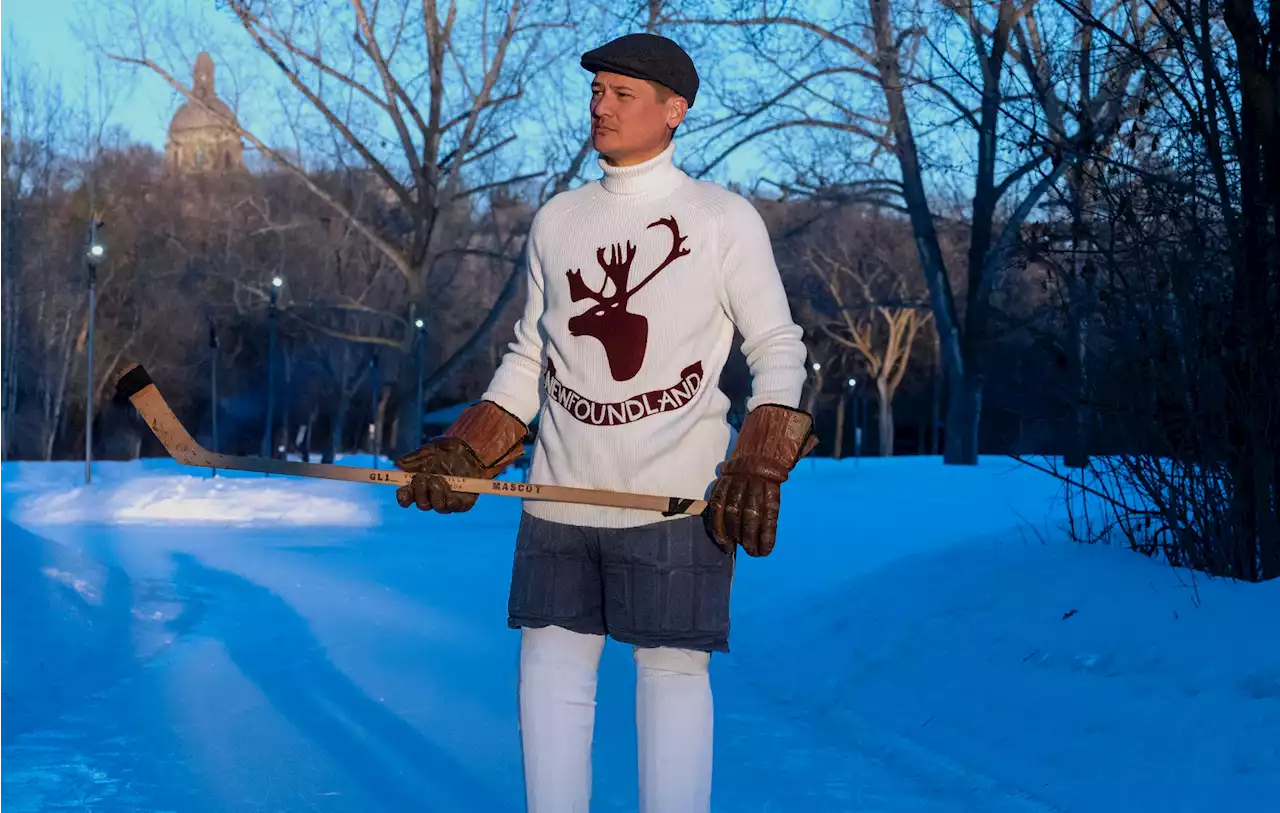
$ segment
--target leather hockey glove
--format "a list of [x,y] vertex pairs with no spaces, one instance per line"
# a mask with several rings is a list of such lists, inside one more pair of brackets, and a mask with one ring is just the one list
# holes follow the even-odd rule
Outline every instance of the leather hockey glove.
[[444,476],[492,479],[521,456],[528,429],[523,422],[493,402],[482,401],[467,408],[449,428],[417,450],[401,457],[396,462],[397,468],[415,475],[411,483],[397,489],[397,500],[401,508],[416,504],[420,510],[432,510],[443,514],[469,511],[474,505],[479,495],[454,492],[446,483]]
[[819,441],[812,433],[812,416],[803,411],[777,405],[760,405],[748,414],[732,451],[712,489],[707,508],[707,520],[710,532],[717,544],[727,553],[732,553],[739,544],[752,557],[767,556],[774,548],[780,505],[780,486],[800,459],[812,451]]

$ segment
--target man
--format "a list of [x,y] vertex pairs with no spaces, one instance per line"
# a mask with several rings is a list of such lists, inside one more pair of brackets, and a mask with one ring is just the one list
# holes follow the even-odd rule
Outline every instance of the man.
[[[728,651],[730,589],[737,545],[760,557],[774,546],[781,484],[813,442],[810,415],[796,409],[805,377],[802,332],[792,319],[763,221],[748,201],[714,184],[694,181],[673,165],[674,133],[697,95],[698,76],[688,55],[669,38],[633,33],[583,55],[580,65],[592,74],[592,144],[600,154],[604,178],[555,197],[537,212],[528,238],[528,296],[512,342],[485,395],[442,435],[398,462],[417,476],[397,494],[401,505],[446,513],[471,509],[477,497],[451,492],[439,474],[494,478],[519,455],[529,422],[540,417],[529,480],[539,483],[690,497],[710,494],[706,520],[625,509],[546,502],[526,502],[517,536],[509,604],[509,626],[521,629],[519,708],[528,810],[532,813],[587,812],[591,789],[591,753],[598,663],[606,636],[634,646],[641,811],[708,811],[711,785],[713,711],[708,669],[711,651]],[[737,327],[754,380],[748,415],[730,454],[729,399],[716,387]]]

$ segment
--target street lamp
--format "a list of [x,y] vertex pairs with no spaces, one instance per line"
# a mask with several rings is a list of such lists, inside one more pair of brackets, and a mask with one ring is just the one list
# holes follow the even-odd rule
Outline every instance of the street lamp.
[[808,406],[807,410],[813,418],[815,425],[817,422],[817,416],[818,402],[823,383],[821,374],[822,364],[815,360],[810,364],[810,368],[813,374],[813,380],[809,395]]
[[94,402],[94,346],[96,298],[96,269],[105,257],[105,248],[99,239],[98,231],[105,223],[95,217],[90,221],[88,233],[88,242],[85,259],[87,272],[88,290],[87,366],[86,389],[85,456],[85,485],[91,484],[91,473],[93,438]]
[[426,340],[425,321],[420,318],[414,322],[417,329],[417,388],[416,405],[414,421],[415,430],[415,446],[421,443],[423,412],[424,407],[423,398],[423,390],[426,347]]
[[278,306],[278,295],[284,283],[283,278],[277,275],[272,278],[269,296],[268,325],[269,333],[268,362],[268,374],[266,408],[266,416],[261,453],[262,457],[275,457],[272,445],[274,401],[274,367]]

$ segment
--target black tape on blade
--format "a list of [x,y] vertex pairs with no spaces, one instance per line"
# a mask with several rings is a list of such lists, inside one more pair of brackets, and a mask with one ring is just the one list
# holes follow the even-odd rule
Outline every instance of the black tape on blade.
[[668,510],[663,512],[662,515],[667,517],[674,516],[685,513],[694,503],[693,499],[670,497],[668,504]]
[[117,383],[116,394],[117,398],[123,401],[129,400],[134,395],[154,383],[143,366],[137,365],[120,378]]

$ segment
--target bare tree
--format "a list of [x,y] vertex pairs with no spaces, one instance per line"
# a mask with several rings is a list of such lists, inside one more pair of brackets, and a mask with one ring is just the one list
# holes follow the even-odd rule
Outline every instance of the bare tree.
[[[1089,412],[1084,396],[1087,381],[1086,354],[1095,289],[1095,265],[1089,260],[1097,249],[1091,224],[1096,180],[1107,167],[1124,164],[1129,156],[1118,142],[1124,128],[1152,103],[1153,84],[1142,80],[1148,64],[1159,67],[1166,57],[1166,31],[1159,21],[1167,6],[1163,0],[1139,3],[1132,0],[1096,7],[1093,0],[1083,0],[1080,7],[1086,15],[1095,16],[1120,38],[1097,37],[1095,27],[1056,3],[1037,4],[1013,30],[1015,44],[1010,51],[1024,69],[1030,92],[1038,101],[1034,114],[1045,117],[1043,144],[1064,156],[1068,163],[1064,186],[1048,193],[1068,214],[1069,223],[1058,241],[1066,246],[1072,273],[1063,276],[1067,283],[1062,292],[1067,308],[1070,331],[1068,355],[1076,398],[1073,405],[1072,438],[1065,455],[1067,466],[1087,466]],[[1069,43],[1044,32],[1065,29],[1072,37]],[[1024,116],[1022,124],[1032,131]]]
[[5,323],[5,444],[15,440],[16,422],[32,401],[38,410],[27,430],[37,439],[38,455],[51,460],[72,403],[91,396],[73,374],[85,364],[88,334],[87,283],[83,261],[88,224],[96,209],[95,193],[104,144],[117,135],[106,130],[117,91],[102,81],[88,82],[79,98],[70,101],[22,62],[21,48],[6,51],[4,121]]
[[856,354],[875,383],[879,408],[879,444],[882,457],[894,455],[894,397],[908,369],[919,331],[931,319],[924,296],[916,282],[918,276],[908,240],[894,240],[895,224],[884,217],[855,215],[831,222],[823,235],[808,235],[802,250],[805,262],[819,284],[818,327],[836,343]]
[[1118,168],[1106,153],[1087,156],[1107,168],[1090,180],[1094,202],[1091,230],[1098,292],[1087,396],[1116,426],[1111,435],[1122,453],[1094,462],[1094,477],[1107,486],[1111,510],[1102,527],[1079,527],[1082,538],[1097,538],[1117,529],[1135,548],[1212,574],[1255,581],[1280,577],[1280,382],[1280,327],[1273,315],[1280,300],[1280,138],[1275,111],[1280,94],[1280,58],[1274,21],[1249,2],[1173,1],[1161,8],[1157,19],[1169,56],[1163,60],[1133,45],[1121,28],[1077,0],[1061,0],[1061,7],[1109,43],[1142,62],[1150,88],[1133,129],[1123,139],[1132,164]]
[[[461,10],[455,1],[440,10],[435,3],[369,3],[359,0],[253,2],[230,0],[225,4],[264,66],[276,72],[282,91],[304,106],[297,116],[311,128],[313,145],[329,139],[330,164],[359,166],[378,185],[395,214],[392,222],[367,217],[316,179],[312,168],[250,127],[198,97],[178,77],[177,68],[160,62],[149,45],[149,4],[132,0],[128,15],[137,44],[132,51],[111,50],[112,59],[148,69],[189,100],[232,127],[258,151],[289,172],[381,253],[392,273],[387,304],[365,308],[367,318],[356,333],[343,330],[327,317],[350,310],[350,302],[313,304],[312,327],[340,339],[408,351],[415,340],[415,319],[425,318],[431,331],[440,315],[433,303],[434,280],[448,271],[444,256],[480,252],[506,267],[506,281],[471,336],[425,382],[428,393],[436,392],[479,348],[518,291],[520,254],[496,256],[449,229],[462,221],[450,213],[482,210],[493,193],[546,177],[550,168],[530,161],[515,149],[519,122],[537,117],[519,112],[531,103],[525,89],[541,65],[550,29],[567,26],[567,12],[557,5],[487,2]],[[293,129],[301,148],[307,127]]]
[[[982,352],[990,331],[991,292],[1017,250],[1023,224],[1066,171],[1080,132],[1070,130],[1054,83],[1060,79],[1063,61],[1049,62],[1043,42],[1038,53],[1037,2],[1016,4],[1010,0],[947,0],[945,17],[914,10],[895,10],[891,0],[868,0],[864,19],[847,7],[836,19],[770,13],[766,2],[756,11],[727,19],[701,18],[682,20],[687,24],[730,26],[748,31],[748,43],[763,63],[776,67],[784,81],[761,99],[735,101],[722,123],[722,138],[731,142],[723,156],[756,139],[799,128],[838,134],[862,148],[836,165],[865,169],[873,176],[837,184],[829,177],[808,186],[845,191],[864,200],[898,199],[909,216],[940,339],[940,349],[948,386],[946,462],[974,463],[977,459],[983,383]],[[968,250],[961,289],[953,287],[937,230],[936,195],[957,171],[968,183]],[[1082,64],[1093,88],[1091,117],[1098,123],[1089,139],[1113,135],[1130,106],[1134,61],[1118,60],[1096,74],[1084,48]],[[878,168],[883,155],[893,156],[898,178],[886,178]],[[877,87],[883,107],[871,104],[865,88]],[[804,184],[780,183],[785,189],[804,189]],[[1123,9],[1134,13],[1142,7],[1135,1]]]
[[21,58],[12,41],[4,54],[1,148],[3,240],[0,245],[3,256],[2,328],[3,332],[3,404],[0,411],[3,417],[3,456],[7,458],[13,447],[20,403],[19,394],[28,360],[23,353],[25,307],[33,295],[38,298],[41,292],[26,289],[21,268],[41,252],[41,242],[29,234],[40,223],[59,182],[59,126],[64,106],[57,88],[45,84]]

